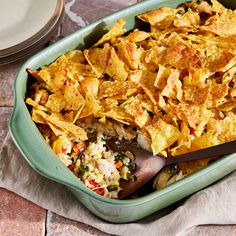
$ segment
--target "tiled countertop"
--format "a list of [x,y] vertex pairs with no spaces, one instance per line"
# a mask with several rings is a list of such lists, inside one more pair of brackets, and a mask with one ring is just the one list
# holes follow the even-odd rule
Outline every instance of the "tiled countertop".
[[[66,219],[42,208],[22,198],[11,192],[0,188],[0,236],[10,236],[14,235],[21,236],[59,235],[72,236],[77,235],[81,236],[96,235],[100,236],[109,235],[89,226],[81,223]],[[85,25],[101,17],[109,14],[122,8],[137,2],[137,0],[66,0],[65,13],[64,19],[57,33],[51,41],[52,42]],[[0,67],[0,146],[1,146],[8,130],[8,123],[12,111],[13,101],[12,85],[17,71],[22,62],[16,64]],[[216,225],[209,225],[205,226],[200,226],[193,229],[188,234],[188,236],[195,236],[199,235],[208,236],[230,236],[236,235],[236,225],[228,225],[224,226]]]

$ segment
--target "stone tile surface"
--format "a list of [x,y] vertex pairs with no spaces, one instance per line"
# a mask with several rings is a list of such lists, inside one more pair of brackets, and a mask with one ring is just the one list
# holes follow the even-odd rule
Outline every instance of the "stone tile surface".
[[30,236],[32,235],[37,236],[41,236],[45,235],[45,224],[46,210],[45,210],[38,206],[20,197],[13,193],[3,189],[0,189],[0,236],[11,236],[15,235],[20,236]]
[[64,36],[80,28],[85,26],[90,23],[100,18],[108,15],[116,11],[125,7],[133,4],[137,2],[136,0],[108,0],[110,1],[104,0],[70,0],[66,0],[65,11],[65,15],[61,30],[61,36]]
[[185,236],[236,236],[236,225],[223,225],[225,226],[217,225],[205,225],[203,226],[199,226],[190,231],[189,233],[185,234]]

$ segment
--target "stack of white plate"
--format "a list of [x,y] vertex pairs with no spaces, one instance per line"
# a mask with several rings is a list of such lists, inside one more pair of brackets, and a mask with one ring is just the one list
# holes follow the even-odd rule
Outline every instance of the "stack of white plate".
[[46,44],[56,31],[62,20],[64,11],[64,1],[62,0],[0,0],[0,65],[11,63],[27,57],[31,55],[41,48],[42,46]]

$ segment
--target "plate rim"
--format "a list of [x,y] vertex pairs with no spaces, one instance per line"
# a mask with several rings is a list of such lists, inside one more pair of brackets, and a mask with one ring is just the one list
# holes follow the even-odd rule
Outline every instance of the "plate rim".
[[64,12],[64,0],[57,0],[56,6],[54,10],[53,14],[44,26],[37,32],[24,41],[21,42],[13,46],[8,47],[0,50],[0,58],[3,58],[13,55],[22,51],[36,43],[42,38],[51,30],[57,25],[57,22],[61,19]]

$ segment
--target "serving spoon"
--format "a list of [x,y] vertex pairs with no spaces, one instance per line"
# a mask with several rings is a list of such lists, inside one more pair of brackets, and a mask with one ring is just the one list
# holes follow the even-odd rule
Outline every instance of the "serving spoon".
[[216,157],[236,152],[236,141],[233,141],[192,152],[172,157],[162,157],[157,155],[153,156],[151,152],[147,151],[127,142],[119,142],[112,140],[107,140],[107,147],[114,151],[121,152],[130,151],[134,154],[135,158],[136,168],[134,174],[136,177],[134,181],[124,181],[122,180],[120,184],[122,189],[119,193],[119,198],[121,199],[129,195],[134,192],[141,187],[153,177],[164,167],[171,164],[176,164],[182,162],[204,159],[212,157]]

